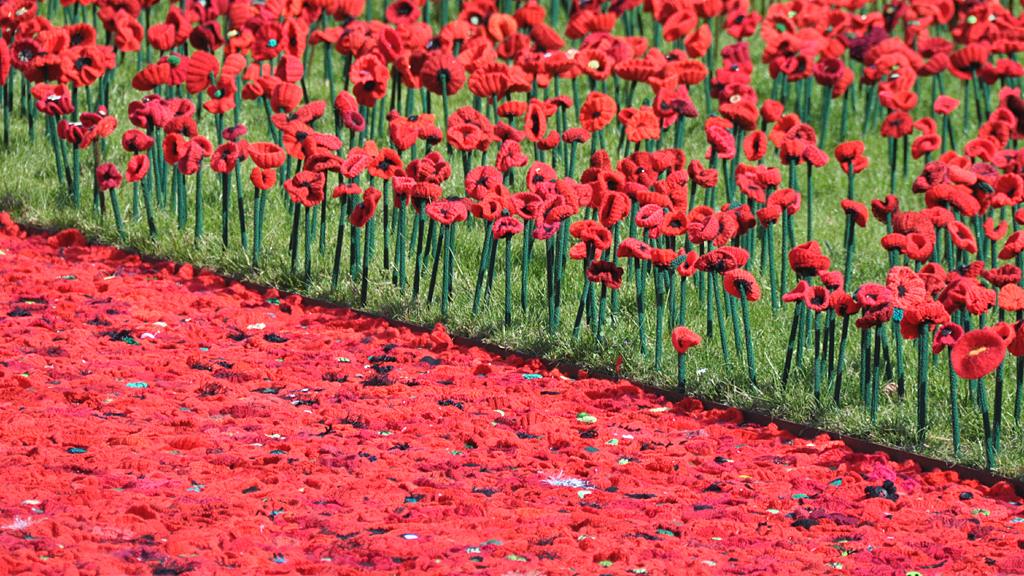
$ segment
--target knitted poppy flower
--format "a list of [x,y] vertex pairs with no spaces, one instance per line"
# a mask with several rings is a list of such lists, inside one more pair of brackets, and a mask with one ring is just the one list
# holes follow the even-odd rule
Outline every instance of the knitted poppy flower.
[[745,267],[749,259],[749,253],[744,249],[738,247],[728,246],[724,246],[710,251],[699,257],[696,263],[697,270],[722,273],[732,270]]
[[685,204],[678,207],[674,208],[665,214],[659,225],[659,233],[671,237],[681,236],[686,233],[688,222],[688,217],[685,208]]
[[963,379],[974,380],[983,378],[997,369],[1005,357],[1006,353],[1006,343],[993,328],[981,328],[965,333],[951,348],[951,360],[954,371]]
[[650,260],[652,249],[650,245],[636,238],[630,237],[626,237],[619,245],[615,256],[621,258],[635,258],[641,260]]
[[766,155],[768,148],[768,139],[766,134],[760,130],[756,130],[746,134],[742,144],[745,158],[752,162],[756,162],[760,160]]
[[845,278],[841,271],[836,270],[834,271],[821,271],[818,276],[823,285],[830,291],[839,290],[845,286]]
[[972,254],[977,253],[978,245],[973,233],[967,225],[957,220],[953,220],[946,226],[950,238],[955,246],[959,249]]
[[841,317],[846,317],[854,315],[860,311],[860,305],[853,296],[840,289],[831,292],[829,296],[829,305],[835,313]]
[[[995,286],[1002,288],[1019,283],[1022,275],[1020,267],[1010,264],[1005,265],[995,268],[984,270],[981,275],[985,279]],[[1002,300],[1002,291],[1000,291],[1000,300]]]
[[283,165],[286,159],[286,153],[284,149],[271,142],[254,142],[247,145],[247,154],[257,167],[261,169],[275,169]]
[[869,163],[868,158],[864,154],[865,147],[863,142],[859,141],[847,141],[836,146],[834,153],[836,159],[843,171],[849,173],[851,165],[854,173],[859,173],[868,167]]
[[686,354],[692,347],[700,345],[702,340],[700,335],[683,326],[679,326],[674,328],[671,334],[671,338],[673,346],[678,354]]
[[580,109],[580,126],[592,133],[600,131],[615,119],[618,107],[615,101],[612,97],[600,92],[592,91],[588,95]]
[[791,290],[783,294],[781,298],[783,302],[787,303],[802,302],[807,292],[810,292],[811,285],[805,280],[800,279],[797,283]]
[[492,228],[492,232],[495,238],[500,239],[506,238],[521,233],[524,228],[523,222],[517,218],[510,216],[503,216],[496,219],[493,223]]
[[807,308],[815,312],[821,312],[827,310],[830,305],[830,297],[829,290],[824,286],[808,286],[803,293],[802,302]]
[[303,205],[308,208],[315,206],[322,202],[325,198],[325,174],[313,172],[308,170],[302,170],[284,182],[284,186],[292,202]]
[[128,182],[140,182],[146,175],[150,168],[150,160],[148,156],[144,154],[136,154],[131,157],[126,165],[125,178]]
[[469,215],[469,210],[466,206],[466,203],[460,200],[441,200],[428,204],[426,209],[428,215],[439,223],[444,225],[448,225],[465,220]]
[[153,138],[138,130],[132,129],[126,131],[122,136],[122,148],[126,151],[136,154],[148,151],[152,147],[155,142]]
[[210,166],[213,171],[219,173],[225,173],[233,171],[241,158],[241,154],[238,144],[229,141],[222,144],[215,149],[210,160]]
[[921,304],[928,298],[925,282],[913,269],[903,266],[895,266],[888,271],[886,278],[886,285],[893,294],[892,302],[894,306],[906,310]]
[[256,165],[250,173],[250,180],[256,189],[263,191],[273,188],[277,180],[277,170],[270,168],[262,168]]
[[669,83],[662,84],[657,90],[653,106],[653,110],[659,117],[672,119],[678,116],[696,118],[700,113],[691,98],[686,84],[676,82],[675,84]]
[[108,162],[100,165],[96,168],[96,180],[100,190],[105,191],[118,188],[122,182],[122,176],[117,167],[113,164]]
[[622,192],[610,191],[602,195],[601,199],[601,203],[598,210],[598,217],[601,224],[606,227],[610,228],[623,219],[630,211],[632,203],[629,197]]
[[831,260],[821,252],[820,244],[813,240],[795,247],[788,253],[788,258],[790,266],[797,274],[804,277],[815,276],[822,270],[828,270],[831,266]]
[[844,212],[852,217],[854,224],[860,227],[865,227],[868,219],[868,211],[866,206],[862,203],[849,199],[843,199],[839,202],[841,207]]
[[94,83],[109,70],[113,70],[116,65],[116,57],[112,47],[100,44],[74,46],[61,54],[61,70],[64,79],[79,87],[89,86]]
[[611,233],[608,229],[598,222],[593,220],[579,220],[571,224],[569,230],[569,234],[585,243],[594,245],[597,250],[602,251],[608,249],[612,243],[612,237]]
[[74,110],[70,92],[66,86],[62,84],[53,85],[49,84],[37,84],[31,88],[31,94],[36,100],[35,105],[37,110],[49,116],[62,116],[71,114]]
[[761,288],[751,273],[741,268],[735,268],[725,272],[723,276],[724,287],[727,293],[737,298],[744,298],[750,301],[756,301],[760,299],[761,293]]
[[903,338],[908,339],[917,339],[921,333],[921,329],[930,326],[938,326],[949,322],[951,318],[949,313],[941,303],[934,300],[926,300],[911,308],[904,309],[904,314],[900,324],[900,331]]
[[933,337],[932,346],[932,352],[936,354],[955,345],[964,334],[964,330],[960,325],[950,322],[946,322],[936,327]]
[[358,228],[362,228],[367,224],[374,214],[378,205],[381,196],[381,192],[375,188],[369,187],[364,191],[362,201],[356,205],[349,217],[350,224]]
[[460,61],[448,52],[437,50],[429,53],[420,68],[419,77],[424,87],[436,94],[454,95],[460,90],[466,80],[465,68]]
[[718,180],[718,170],[711,168],[705,168],[698,160],[691,160],[688,166],[688,174],[691,180],[695,181],[700,186],[706,188],[716,188]]
[[623,269],[611,262],[600,260],[594,260],[590,264],[586,271],[586,277],[590,282],[599,283],[611,289],[617,289],[621,286],[623,274]]
[[947,116],[951,114],[958,108],[960,101],[948,95],[940,95],[935,99],[933,109],[936,114],[944,116]]
[[386,65],[378,55],[373,53],[367,53],[356,58],[352,63],[349,73],[349,79],[353,86],[352,92],[359,104],[368,107],[372,107],[388,93],[388,80],[390,72]]
[[1024,231],[1018,230],[1009,235],[1005,243],[998,253],[998,258],[1005,260],[1014,258],[1024,250]]

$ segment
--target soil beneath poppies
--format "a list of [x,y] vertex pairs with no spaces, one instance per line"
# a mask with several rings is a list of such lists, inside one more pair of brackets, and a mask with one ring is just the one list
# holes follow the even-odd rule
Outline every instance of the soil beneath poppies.
[[536,361],[454,345],[441,327],[422,333],[350,311],[315,306],[171,263],[151,264],[111,248],[86,246],[78,234],[18,237],[10,225],[0,239],[0,471],[0,573],[235,573],[738,574],[885,574],[1024,573],[1024,510],[1008,486],[983,487],[942,471],[924,473],[880,455],[855,454],[839,441],[797,439],[774,428],[743,424],[737,411],[703,411],[695,401],[669,404],[621,380],[570,379]]

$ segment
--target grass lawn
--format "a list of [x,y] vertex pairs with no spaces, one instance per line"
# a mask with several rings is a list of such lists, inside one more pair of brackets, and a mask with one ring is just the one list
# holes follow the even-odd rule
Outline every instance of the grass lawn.
[[[97,241],[127,246],[152,255],[206,266],[225,274],[356,306],[359,284],[346,279],[336,292],[329,289],[338,213],[338,202],[329,200],[326,250],[316,254],[312,284],[304,285],[302,274],[289,273],[288,236],[291,224],[285,192],[279,186],[271,192],[265,224],[266,235],[261,266],[254,270],[248,253],[238,245],[236,206],[232,203],[232,245],[226,250],[220,245],[220,180],[206,169],[204,179],[206,236],[194,243],[191,208],[187,227],[179,232],[173,212],[157,210],[158,237],[149,239],[144,221],[129,219],[127,240],[120,243],[111,216],[102,221],[91,209],[91,160],[83,160],[83,210],[74,210],[64,197],[39,116],[34,137],[30,137],[23,117],[12,122],[12,148],[0,151],[0,209],[10,211],[18,221],[54,228],[77,227]],[[691,351],[689,358],[690,391],[705,398],[798,421],[954,461],[950,428],[948,379],[944,361],[930,367],[929,429],[923,445],[915,437],[916,405],[913,398],[917,358],[913,342],[905,342],[908,397],[898,400],[893,383],[885,387],[876,423],[872,422],[860,399],[858,387],[859,333],[851,327],[842,408],[836,408],[830,400],[816,403],[811,388],[811,364],[808,357],[783,389],[780,377],[789,335],[790,305],[774,313],[766,300],[750,306],[759,382],[755,386],[748,380],[745,363],[729,333],[730,360],[724,360],[718,336],[704,334],[704,305],[691,288],[687,314],[693,329],[705,336],[705,342]],[[520,261],[514,261],[515,308],[511,327],[504,327],[503,254],[500,250],[493,293],[478,315],[471,312],[481,241],[481,225],[471,222],[460,227],[451,310],[446,323],[450,331],[552,359],[571,360],[585,366],[609,369],[621,357],[623,375],[667,387],[675,385],[676,357],[668,338],[672,323],[666,323],[663,365],[656,369],[653,354],[639,354],[634,283],[628,276],[619,293],[619,313],[613,317],[600,343],[586,327],[578,340],[571,336],[573,316],[583,284],[579,261],[570,262],[564,289],[561,330],[552,336],[546,328],[545,255],[542,245],[532,253],[527,310],[518,307]],[[814,173],[814,236],[837,268],[842,266],[844,215],[838,201],[846,195],[846,176],[834,161]],[[391,272],[384,270],[379,236],[366,309],[427,326],[441,320],[438,296],[425,306],[425,289],[417,302],[390,284]],[[857,177],[857,199],[866,203],[888,193],[888,146],[875,127],[863,134],[865,93],[855,85],[846,139],[864,139],[872,165]],[[889,263],[879,241],[886,229],[874,221],[858,231],[853,287],[864,281],[882,282]],[[119,121],[118,131],[108,142],[106,158],[123,168],[128,156],[119,147],[120,133],[131,127],[126,114],[128,102],[142,96],[128,87],[136,69],[134,55],[129,55],[118,69],[110,109]],[[961,386],[962,443],[961,463],[984,466],[981,416]],[[997,468],[1008,475],[1024,474],[1024,434],[1010,413],[1006,419]],[[909,174],[899,174],[896,188],[903,210],[923,207],[923,199],[910,191],[910,184],[925,162],[911,159]],[[306,73],[310,99],[328,98],[321,51],[317,49]],[[251,140],[269,140],[263,109],[248,101],[241,112]],[[685,143],[687,158],[703,158],[706,145],[701,121],[689,121]],[[752,60],[756,63],[754,84],[763,100],[772,87],[766,66],[760,64],[761,43],[755,36],[751,43]],[[840,140],[840,100],[831,105],[830,132],[823,148],[830,153]],[[450,155],[453,176],[446,186],[446,195],[463,195],[458,153]],[[916,118],[929,113],[931,80],[922,79]],[[647,282],[647,335],[653,340],[653,282]],[[808,120],[818,126],[822,105],[820,87],[814,86],[813,112]],[[797,243],[807,239],[805,207],[795,219]],[[613,162],[618,160],[618,132],[614,125],[606,130]],[[637,106],[654,98],[646,87],[639,88],[628,105]],[[204,111],[199,131],[214,139],[214,122]],[[709,109],[702,89],[692,93],[703,119]],[[754,253],[752,270],[768,292],[759,257]],[[959,145],[978,127],[957,123]],[[131,187],[127,184],[119,190],[122,208],[131,205]],[[465,90],[451,101],[452,109],[471,103]],[[244,177],[248,215],[251,223],[252,187]],[[588,144],[581,146],[576,172],[585,167]],[[947,94],[960,98],[962,86],[947,81]],[[801,166],[798,190],[806,192],[806,174]],[[571,95],[569,83],[563,80],[558,91]],[[320,130],[330,131],[328,118],[320,121]],[[778,157],[770,153],[765,162],[776,166]],[[440,117],[440,100],[435,98],[433,111]],[[340,58],[335,58],[335,74],[340,74]],[[1012,406],[1013,398],[1009,391],[1005,405]],[[516,182],[524,182],[520,168]]]

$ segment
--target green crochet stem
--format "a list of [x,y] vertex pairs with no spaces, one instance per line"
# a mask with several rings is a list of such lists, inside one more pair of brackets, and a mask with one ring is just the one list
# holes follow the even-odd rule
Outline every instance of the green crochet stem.
[[978,393],[978,404],[981,412],[983,424],[986,469],[990,469],[994,466],[995,458],[995,450],[988,403],[987,393],[985,390],[983,378],[975,381]]
[[505,302],[504,311],[504,325],[507,327],[511,325],[512,317],[512,273],[511,275],[512,265],[511,263],[512,249],[511,245],[512,235],[505,236],[504,265]]
[[838,356],[835,371],[835,379],[833,387],[833,399],[837,407],[841,407],[841,392],[843,377],[845,370],[846,346],[850,319],[849,315],[843,317]]
[[124,224],[117,195],[117,189],[110,189],[110,195],[112,207],[114,212],[116,227],[119,238],[123,243],[126,239],[126,236]]
[[951,422],[953,440],[954,456],[959,458],[961,441],[958,396],[958,385],[959,379],[953,368],[951,357],[951,349],[949,349],[948,360],[948,368],[950,392]]
[[222,189],[221,204],[222,211],[221,220],[221,235],[222,243],[225,248],[229,246],[229,214],[231,185],[230,172],[225,172],[221,174],[221,185]]
[[312,232],[311,228],[310,207],[304,207],[303,214],[304,224],[303,222],[304,242],[304,285],[308,287],[312,281],[312,276],[311,265],[312,261],[311,246]]
[[194,241],[197,247],[203,234],[204,226],[204,219],[202,187],[202,167],[200,166],[196,173],[195,204],[195,217]]
[[754,351],[753,347],[749,313],[749,305],[745,289],[744,289],[740,300],[744,330],[744,335],[746,346],[746,352],[748,372],[748,376],[751,383],[756,386],[757,380]]
[[150,238],[155,238],[157,234],[157,230],[153,208],[153,202],[150,184],[151,180],[151,174],[147,173],[142,180],[142,194],[148,230]]
[[922,325],[920,333],[917,338],[918,357],[917,422],[917,441],[923,445],[926,439],[927,425],[927,401],[928,367],[931,351],[929,350],[927,325]]

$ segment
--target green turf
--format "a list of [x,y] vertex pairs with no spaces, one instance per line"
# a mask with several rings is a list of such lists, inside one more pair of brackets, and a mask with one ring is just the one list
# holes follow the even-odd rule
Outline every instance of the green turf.
[[[198,244],[193,241],[191,207],[188,226],[179,233],[173,213],[158,210],[159,237],[150,241],[144,221],[128,218],[128,239],[120,243],[110,215],[103,222],[91,209],[91,161],[83,160],[83,210],[76,211],[65,201],[39,116],[34,139],[29,137],[25,120],[19,117],[12,124],[12,149],[0,151],[0,209],[11,211],[19,221],[49,227],[77,227],[98,241],[128,246],[148,254],[207,266],[222,273],[348,304],[358,303],[358,285],[348,279],[332,293],[330,279],[337,218],[337,201],[330,202],[326,252],[315,255],[312,285],[289,272],[288,237],[291,222],[280,187],[269,197],[263,260],[261,268],[253,269],[248,254],[239,248],[235,207],[232,201],[232,246],[225,251],[220,244],[220,182],[208,169],[204,178],[206,235]],[[775,314],[765,299],[750,307],[759,381],[756,387],[749,382],[743,357],[730,339],[730,362],[724,362],[717,335],[691,351],[688,368],[691,391],[700,396],[953,461],[949,416],[949,394],[944,360],[930,367],[929,429],[923,445],[916,440],[914,390],[916,359],[913,342],[905,343],[908,395],[901,402],[887,385],[876,423],[872,423],[858,396],[859,331],[852,328],[846,366],[843,405],[839,410],[828,399],[818,404],[811,393],[810,361],[795,372],[787,389],[779,384],[792,310],[787,306]],[[450,331],[552,359],[571,360],[584,366],[610,369],[621,355],[624,375],[663,386],[675,385],[675,354],[666,336],[673,325],[666,324],[665,359],[660,370],[654,369],[653,354],[639,354],[632,278],[627,278],[620,292],[620,312],[612,318],[601,343],[585,328],[579,341],[571,337],[572,321],[582,285],[579,261],[569,263],[564,290],[561,330],[554,336],[547,334],[543,243],[534,248],[527,311],[515,306],[512,327],[503,326],[502,250],[499,257],[493,293],[479,315],[471,312],[482,230],[477,223],[460,224],[451,313],[446,323]],[[838,268],[844,255],[842,240],[844,216],[837,204],[845,195],[846,177],[834,162],[815,172],[815,237]],[[378,235],[367,309],[426,326],[441,320],[437,295],[431,305],[413,301],[390,284],[390,272],[382,270],[382,252]],[[875,221],[858,231],[854,281],[882,281],[889,264],[878,242],[886,230]],[[857,198],[865,203],[888,192],[887,145],[874,128],[865,138],[872,166],[857,178]],[[106,157],[123,168],[127,157],[119,147],[120,134],[130,126],[126,116],[127,103],[140,95],[126,87],[135,70],[135,56],[128,56],[118,72],[110,108],[120,121],[117,134],[109,140]],[[1007,413],[997,469],[1012,476],[1024,473],[1024,434],[1012,418],[1012,377],[1008,377]],[[960,403],[963,432],[962,463],[985,465],[980,414],[962,382]],[[318,49],[306,73],[311,98],[327,98],[327,86],[322,73],[322,51]],[[249,102],[242,109],[250,140],[267,139],[263,110]],[[898,180],[897,191],[904,209],[920,208],[923,200],[910,193],[910,181],[923,165],[923,160],[911,161],[908,178]],[[688,123],[685,148],[689,157],[702,157],[705,145],[700,121]],[[860,139],[865,95],[859,90],[853,95],[848,139]],[[703,334],[704,309],[691,282],[688,312],[691,328]],[[839,103],[831,107],[830,133],[824,148],[830,153],[839,139]],[[452,154],[453,179],[446,184],[446,195],[462,194],[458,154]],[[764,65],[757,63],[755,85],[764,99],[772,86]],[[647,282],[647,335],[653,341],[653,282]],[[928,113],[930,81],[922,80],[918,116]],[[606,131],[613,160],[617,159],[618,132],[612,126]],[[795,220],[797,242],[807,239],[803,209]],[[817,126],[821,104],[819,88],[815,87],[812,121]],[[200,132],[214,136],[212,117],[204,112]],[[118,194],[126,212],[131,203],[131,187],[125,185]],[[708,109],[701,88],[691,94],[703,114]],[[648,89],[640,88],[634,96],[634,106],[652,98]],[[519,249],[515,249],[513,288],[518,296]],[[452,109],[470,103],[464,91],[451,103]],[[753,269],[767,291],[767,279],[759,273],[760,263],[755,254]],[[250,224],[252,188],[244,178]],[[947,80],[947,93],[959,97],[962,89]],[[761,45],[753,40],[752,60],[759,62]],[[589,145],[582,146],[576,172],[582,168]],[[958,133],[958,144],[962,145],[972,125]],[[805,173],[801,167],[798,190],[805,190]],[[559,92],[570,95],[569,83],[563,81]],[[434,99],[434,111],[440,116],[440,99]],[[340,57],[335,57],[335,72],[340,75]],[[319,127],[330,131],[328,118]],[[521,169],[516,182],[524,182]],[[985,384],[991,395],[991,378]]]

